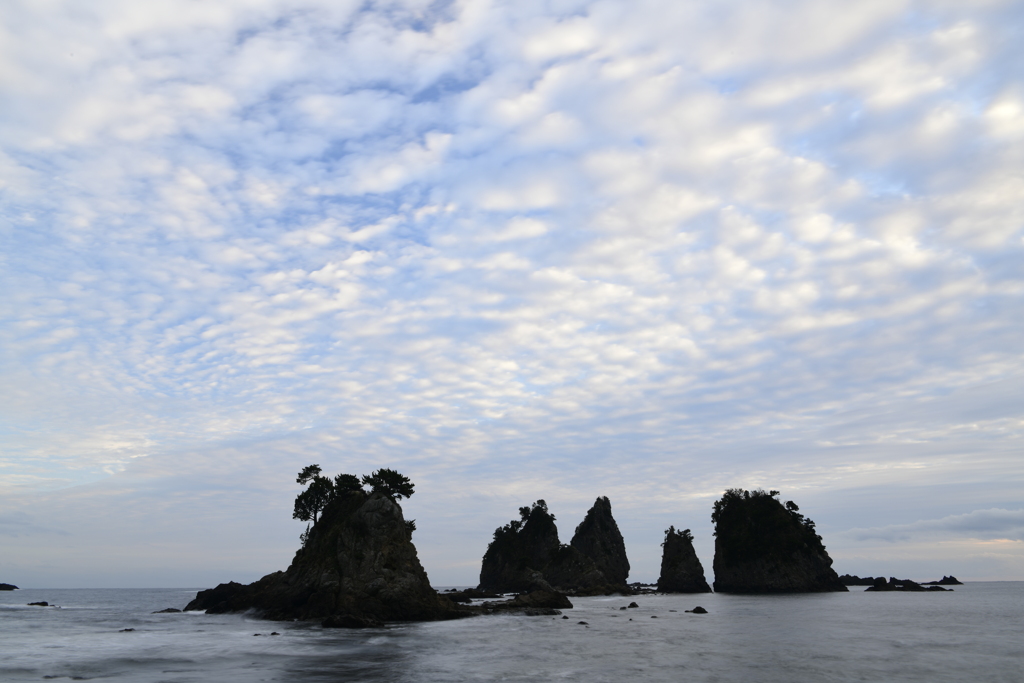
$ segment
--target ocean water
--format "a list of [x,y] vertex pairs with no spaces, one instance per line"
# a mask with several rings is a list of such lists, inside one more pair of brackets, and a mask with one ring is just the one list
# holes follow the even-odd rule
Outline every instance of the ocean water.
[[[504,681],[584,681],[588,683],[634,681],[742,681],[746,683],[834,681],[1024,682],[1024,582],[982,582],[965,584],[945,593],[867,593],[856,587],[849,593],[780,596],[654,595],[575,598],[567,617],[484,616],[452,622],[402,624],[367,630],[325,630],[316,625],[262,621],[246,615],[152,614],[157,609],[185,606],[197,589],[24,590],[0,593],[0,681],[85,680],[146,682],[367,681],[409,682]],[[41,599],[61,607],[40,608],[25,605]],[[683,610],[703,605],[710,613],[696,616]],[[639,608],[619,610],[635,599]]]

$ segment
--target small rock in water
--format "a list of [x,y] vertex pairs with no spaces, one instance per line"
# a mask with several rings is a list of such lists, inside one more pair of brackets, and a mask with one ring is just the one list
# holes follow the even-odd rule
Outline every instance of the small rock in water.
[[567,616],[561,616],[563,617],[561,618],[566,620],[570,618]]
[[636,602],[632,602],[627,606],[630,608],[638,608],[639,606]]
[[126,629],[122,629],[118,632],[133,632],[136,630],[133,628],[124,628]]
[[273,632],[269,635],[274,636],[276,636],[281,635],[277,632]]
[[583,621],[579,621],[578,624],[581,625],[589,625],[588,622]]
[[620,611],[624,611],[628,608],[624,606],[619,608]]
[[27,604],[30,606],[49,606],[49,603],[46,601],[37,601],[39,602],[33,602]]
[[658,618],[657,615],[652,615],[651,618]]
[[705,614],[708,613],[706,609],[700,606],[696,606],[693,610],[686,610],[687,613],[701,614]]
[[171,613],[180,613],[182,610],[174,608],[168,608],[152,612],[152,614]]
[[670,610],[668,611],[674,613],[678,611],[676,610]]

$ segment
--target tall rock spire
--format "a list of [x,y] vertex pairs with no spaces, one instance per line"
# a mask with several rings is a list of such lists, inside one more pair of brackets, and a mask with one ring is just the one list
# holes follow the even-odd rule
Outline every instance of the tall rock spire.
[[606,497],[598,497],[582,522],[576,529],[570,545],[592,560],[604,576],[609,585],[625,585],[630,568],[622,535],[612,515],[610,500]]

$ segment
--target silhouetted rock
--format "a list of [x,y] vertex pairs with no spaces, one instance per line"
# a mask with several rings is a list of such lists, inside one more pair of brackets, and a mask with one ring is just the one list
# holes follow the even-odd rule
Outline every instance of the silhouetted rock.
[[959,581],[955,577],[951,575],[949,576],[945,576],[941,579],[936,581],[925,582],[920,585],[930,586],[935,585],[964,585]]
[[561,615],[560,609],[572,609],[573,605],[565,595],[554,591],[544,590],[539,590],[519,595],[509,601],[493,602],[486,602],[479,606],[469,609],[479,609],[485,613],[502,612],[510,612],[523,614],[527,616],[554,616]]
[[152,614],[173,613],[181,613],[182,611],[181,609],[173,608],[168,608],[152,612]]
[[185,610],[205,610],[210,613],[238,612],[252,609],[264,618],[282,620],[298,619],[328,622],[330,626],[374,625],[387,621],[418,621],[454,618],[467,615],[432,588],[419,561],[400,507],[389,495],[356,490],[339,495],[329,503],[285,572],[276,572],[246,586],[233,582],[200,592]]
[[657,585],[659,591],[669,593],[705,593],[712,591],[706,581],[703,568],[695,552],[692,542],[693,538],[689,529],[678,531],[670,525],[663,543],[663,553],[660,576]]
[[875,581],[875,577],[864,577],[862,578],[855,575],[844,574],[839,577],[840,582],[847,586],[869,586],[873,585]]
[[604,576],[606,583],[614,585],[625,585],[630,569],[623,538],[612,515],[610,500],[606,497],[598,497],[584,519],[576,529],[570,545],[592,560],[598,569]]
[[701,614],[708,614],[707,610],[701,606],[697,606],[691,610],[684,610],[688,613]]
[[714,561],[715,591],[729,593],[786,593],[840,591],[848,590],[831,567],[832,561],[826,552],[820,536],[816,534],[813,522],[799,514],[797,506],[790,501],[785,507],[775,497],[779,492],[749,491],[731,488],[715,503],[712,518],[716,526],[715,556]]
[[12,584],[0,583],[0,591],[6,591],[19,590],[19,588]]
[[937,585],[932,585],[926,588],[922,585],[907,579],[898,579],[894,577],[890,577],[888,583],[884,577],[877,577],[872,586],[866,589],[866,591],[879,592],[897,591],[914,592],[939,591],[952,590],[950,589],[945,589]]
[[45,607],[50,606],[48,602],[46,601],[38,601],[36,602],[31,602],[26,604],[29,606],[41,606]]
[[495,530],[493,539],[484,555],[481,568],[479,590],[503,593],[516,592],[525,593],[537,590],[564,592],[590,589],[607,585],[608,581],[592,560],[574,547],[560,544],[554,516],[549,513],[545,502],[539,499],[533,506],[520,508],[521,518]]

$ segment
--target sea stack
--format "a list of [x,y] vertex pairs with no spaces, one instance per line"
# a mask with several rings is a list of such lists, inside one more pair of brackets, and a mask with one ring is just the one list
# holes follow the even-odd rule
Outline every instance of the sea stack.
[[465,616],[451,601],[439,596],[431,586],[411,540],[411,529],[404,519],[400,505],[389,495],[356,490],[341,493],[327,505],[286,571],[269,574],[253,584],[243,585],[233,582],[200,592],[185,609],[221,613],[254,610],[264,618],[279,620],[319,620],[326,626],[372,626],[387,621],[427,621]]
[[576,529],[570,545],[592,560],[605,577],[607,583],[617,585],[625,585],[629,574],[630,565],[626,555],[624,540],[612,515],[610,500],[606,497],[598,497],[593,506],[587,513],[584,519]]
[[689,529],[678,531],[671,525],[666,533],[664,542],[660,576],[657,583],[657,591],[668,593],[708,593],[712,590],[706,581],[703,568],[696,554],[692,543],[693,539]]
[[832,568],[832,561],[815,530],[814,523],[799,513],[796,504],[791,501],[784,505],[776,499],[778,492],[750,491],[729,488],[714,505],[712,519],[715,524],[714,588],[716,592],[733,593],[783,593],[848,591]]
[[550,513],[544,500],[539,500],[530,507],[520,507],[520,518],[495,530],[493,540],[488,546],[482,561],[479,590],[499,593],[524,592],[539,590],[577,593],[582,592],[604,592],[608,581],[592,560],[573,546],[560,544],[554,516]]

